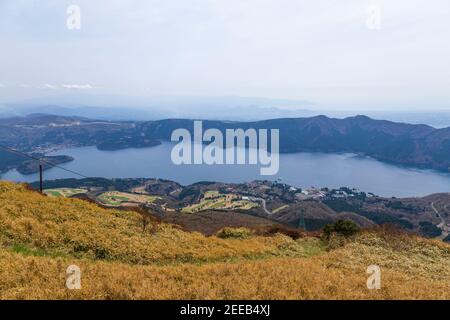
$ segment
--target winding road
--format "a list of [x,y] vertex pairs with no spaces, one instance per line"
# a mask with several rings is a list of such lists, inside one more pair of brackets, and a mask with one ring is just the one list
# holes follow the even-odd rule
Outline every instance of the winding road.
[[449,236],[450,232],[449,227],[447,227],[445,219],[442,216],[439,212],[435,207],[433,202],[431,203],[431,207],[439,218],[441,219],[441,223],[438,225],[436,226],[442,230],[442,232],[441,236],[438,237],[438,239],[443,240],[447,237]]
[[261,198],[252,197],[254,201],[258,201],[262,203],[262,207],[265,213],[270,216],[270,215],[274,214],[272,212],[267,209],[266,204],[266,200]]

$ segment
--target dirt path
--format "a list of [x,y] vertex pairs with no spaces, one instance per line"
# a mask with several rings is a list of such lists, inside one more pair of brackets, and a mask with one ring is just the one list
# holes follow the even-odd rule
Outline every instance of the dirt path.
[[443,218],[439,212],[435,207],[433,201],[431,204],[431,207],[437,215],[441,220],[441,223],[436,226],[442,230],[442,232],[441,236],[437,237],[441,240],[445,240],[444,239],[449,236],[450,232],[449,228],[447,227],[445,219]]
[[268,215],[272,215],[272,212],[267,209],[266,205],[266,201],[265,199],[261,199],[262,201],[262,205],[263,209]]

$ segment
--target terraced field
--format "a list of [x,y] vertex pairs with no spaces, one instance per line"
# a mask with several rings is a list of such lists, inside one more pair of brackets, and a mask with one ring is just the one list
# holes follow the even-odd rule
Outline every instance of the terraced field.
[[154,196],[128,193],[115,191],[111,191],[100,194],[97,199],[100,203],[104,205],[113,207],[124,206],[133,206],[141,204],[147,204],[152,203],[160,197]]
[[80,194],[84,194],[88,192],[88,190],[87,189],[73,188],[60,188],[58,189],[48,189],[44,190],[44,193],[49,196],[56,197],[61,197],[68,198],[75,195]]
[[182,209],[182,213],[194,213],[203,211],[208,210],[234,210],[238,209],[245,210],[249,210],[259,206],[259,204],[248,200],[244,200],[240,195],[234,194],[222,194],[217,191],[208,191],[204,193],[203,197],[199,203],[188,206]]

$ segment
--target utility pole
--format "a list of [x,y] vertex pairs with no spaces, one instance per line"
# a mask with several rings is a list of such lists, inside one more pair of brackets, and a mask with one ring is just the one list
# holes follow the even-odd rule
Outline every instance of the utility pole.
[[306,226],[306,224],[304,216],[304,209],[300,209],[300,216],[298,224],[298,228],[303,229],[305,231],[307,231]]
[[41,161],[39,164],[40,183],[40,193],[43,193],[43,169]]

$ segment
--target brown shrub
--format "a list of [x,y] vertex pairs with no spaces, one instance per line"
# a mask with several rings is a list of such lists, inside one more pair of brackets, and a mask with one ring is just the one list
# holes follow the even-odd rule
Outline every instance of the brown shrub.
[[257,228],[254,231],[256,235],[258,235],[268,237],[273,236],[276,234],[282,234],[287,236],[295,240],[302,238],[303,238],[307,235],[302,230],[279,225],[274,225],[272,226]]

